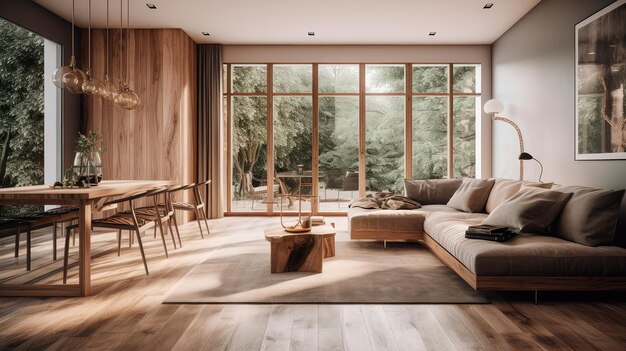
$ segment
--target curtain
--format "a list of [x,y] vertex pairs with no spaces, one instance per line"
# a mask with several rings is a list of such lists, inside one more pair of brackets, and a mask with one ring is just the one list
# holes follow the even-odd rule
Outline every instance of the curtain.
[[211,183],[204,189],[200,189],[207,205],[205,210],[209,218],[219,218],[223,216],[222,199],[223,180],[222,175],[222,140],[223,136],[222,113],[223,98],[222,93],[222,45],[206,45],[198,45],[197,56],[197,95],[198,106],[197,123],[197,181],[200,182],[211,178]]

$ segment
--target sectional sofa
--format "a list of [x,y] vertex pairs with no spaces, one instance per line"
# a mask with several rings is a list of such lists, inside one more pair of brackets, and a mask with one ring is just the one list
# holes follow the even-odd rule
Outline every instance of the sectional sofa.
[[[490,179],[492,185],[480,211],[469,212],[460,210],[448,205],[463,186],[461,180],[442,180],[420,181],[421,193],[411,195],[407,185],[407,195],[422,204],[422,208],[411,210],[389,210],[350,208],[348,214],[351,239],[358,240],[397,241],[419,241],[476,290],[626,290],[626,249],[617,245],[618,239],[626,233],[615,233],[623,192],[579,187],[562,187],[549,184],[536,184],[506,179]],[[550,192],[561,191],[569,196],[546,231],[540,233],[524,230],[512,239],[505,242],[497,242],[465,238],[465,232],[470,225],[480,224],[496,212],[507,215],[514,212],[511,208],[522,193],[536,191],[524,189],[536,186],[551,188]]]

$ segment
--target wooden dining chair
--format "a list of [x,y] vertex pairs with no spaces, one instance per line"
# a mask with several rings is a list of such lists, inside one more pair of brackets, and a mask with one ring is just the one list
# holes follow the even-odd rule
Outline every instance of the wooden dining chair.
[[53,260],[57,260],[57,228],[59,223],[70,222],[78,218],[78,208],[74,207],[61,207],[41,212],[34,212],[8,216],[0,218],[0,231],[2,231],[1,237],[15,235],[15,257],[19,257],[20,241],[21,232],[26,232],[26,252],[27,270],[31,271],[31,253],[32,231],[38,229],[52,226],[53,230]]
[[[146,275],[149,275],[149,272],[142,241],[140,234],[157,225],[156,221],[136,215],[134,202],[139,199],[157,193],[163,189],[158,189],[139,193],[109,201],[103,204],[107,207],[114,205],[122,204],[127,202],[129,206],[129,213],[117,213],[108,217],[100,219],[96,219],[92,221],[92,228],[103,228],[114,229],[118,231],[118,257],[121,253],[122,230],[128,230],[131,234],[135,233],[142,257]],[[69,250],[69,240],[72,230],[77,229],[79,225],[71,225],[66,228],[66,236],[64,252],[63,284],[67,283],[67,274]],[[161,232],[166,257],[168,257],[167,248],[163,232]]]
[[196,217],[201,236],[204,239],[204,235],[201,223],[201,219],[204,221],[208,235],[210,232],[207,219],[205,212],[205,204],[199,190],[200,187],[210,185],[211,179],[200,183],[193,183],[175,188],[170,190],[170,195],[177,192],[191,190],[193,195],[193,203],[172,201],[172,205],[175,211],[176,210],[194,212]]
[[[152,204],[135,208],[135,214],[140,218],[155,221],[154,234],[156,238],[157,226],[160,230],[163,237],[164,235],[163,223],[167,222],[170,235],[175,249],[177,248],[173,232],[172,220],[174,223],[180,247],[182,247],[182,244],[175,215],[175,211],[172,204],[171,197],[171,188],[166,187],[146,194],[146,197],[150,197]],[[131,215],[131,211],[129,210],[120,213],[122,214]]]

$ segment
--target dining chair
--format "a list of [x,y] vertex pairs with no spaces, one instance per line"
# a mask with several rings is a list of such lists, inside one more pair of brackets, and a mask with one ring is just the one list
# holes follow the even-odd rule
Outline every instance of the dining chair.
[[[117,213],[105,218],[92,220],[92,228],[103,228],[114,229],[118,231],[118,257],[121,253],[121,247],[122,231],[125,230],[129,231],[131,235],[135,233],[142,257],[146,275],[149,275],[149,272],[142,241],[140,234],[157,225],[156,221],[145,217],[138,216],[135,210],[135,206],[134,202],[139,199],[157,193],[164,189],[155,189],[157,190],[146,191],[108,201],[104,203],[103,207],[110,207],[128,202],[129,208],[129,213]],[[79,225],[72,225],[65,228],[67,230],[64,251],[63,284],[67,283],[67,274],[69,250],[69,240],[72,230],[77,229]],[[168,257],[167,248],[163,232],[161,232],[166,257]]]
[[[157,226],[159,228],[162,236],[164,236],[163,223],[167,222],[170,235],[175,249],[177,248],[173,232],[172,219],[174,222],[180,248],[182,245],[174,208],[172,204],[171,197],[172,188],[165,187],[146,194],[146,197],[152,198],[152,204],[135,208],[135,212],[138,217],[154,221],[158,224],[154,228],[154,235],[156,239]],[[132,215],[131,210],[126,210],[128,211],[118,212],[121,214]]]
[[204,221],[208,235],[210,232],[205,211],[206,206],[200,193],[199,187],[210,185],[211,180],[207,180],[200,183],[193,183],[181,186],[170,190],[170,194],[178,192],[191,190],[193,195],[193,203],[174,201],[171,203],[174,210],[187,211],[195,213],[196,218],[202,239],[204,236],[201,223],[201,219]]
[[15,257],[19,257],[20,238],[22,231],[25,231],[27,236],[26,240],[27,270],[31,271],[31,254],[32,230],[43,228],[51,225],[53,229],[53,260],[57,260],[57,227],[59,223],[69,222],[78,218],[78,208],[74,207],[59,207],[42,212],[34,212],[2,217],[0,220],[0,231],[2,231],[1,237],[5,237],[15,235]]

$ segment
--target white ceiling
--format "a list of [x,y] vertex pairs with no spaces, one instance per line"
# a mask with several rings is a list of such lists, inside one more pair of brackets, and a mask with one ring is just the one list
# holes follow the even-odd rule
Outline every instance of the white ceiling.
[[[181,28],[198,43],[247,44],[479,44],[491,44],[541,0],[130,0],[131,28]],[[33,0],[37,3],[69,21],[71,17],[72,0]],[[106,28],[106,0],[92,0],[92,19],[94,28]],[[88,0],[76,0],[76,25],[86,28],[88,23]],[[110,22],[119,28],[120,0],[110,0]],[[151,10],[146,6],[147,2],[155,3],[157,10]],[[487,11],[482,7],[489,2],[495,5]],[[427,36],[430,31],[438,32],[435,37]],[[203,30],[211,33],[209,37],[202,36]],[[308,31],[316,32],[314,38],[307,35]]]

